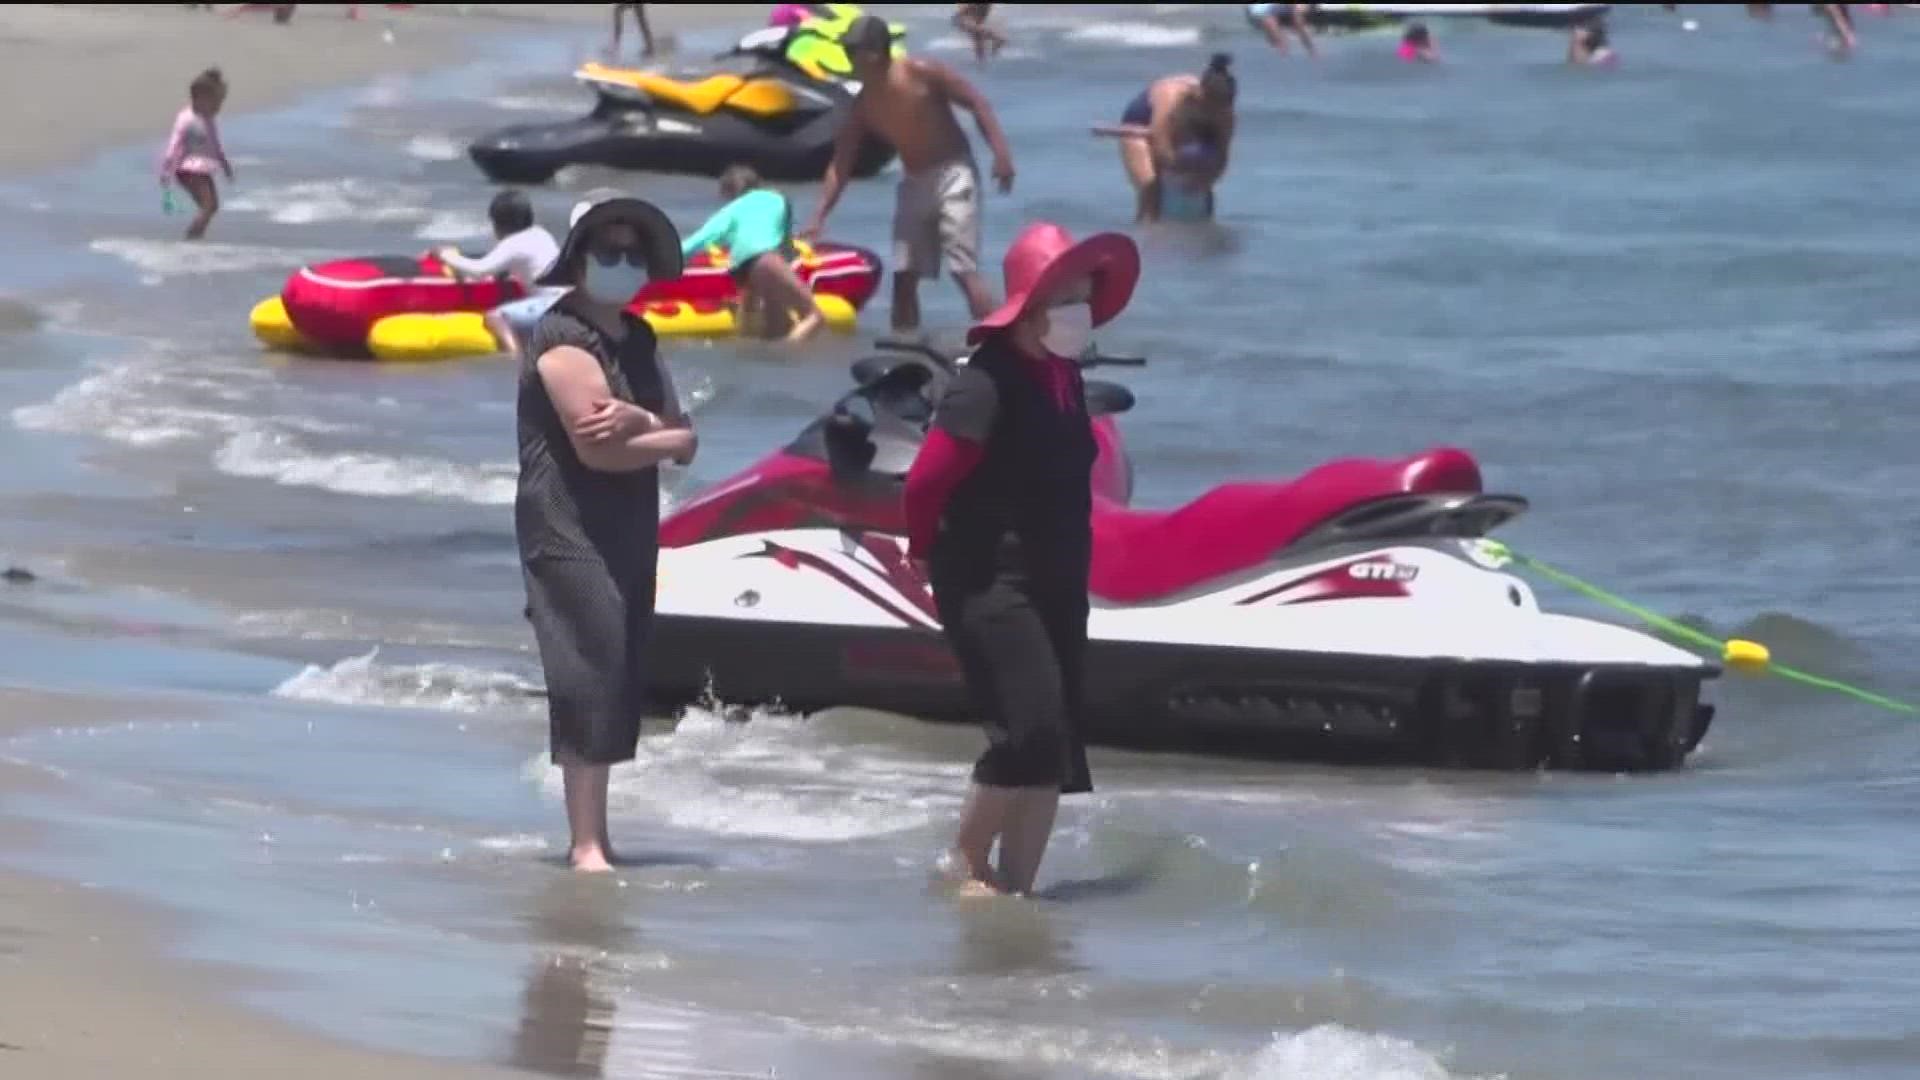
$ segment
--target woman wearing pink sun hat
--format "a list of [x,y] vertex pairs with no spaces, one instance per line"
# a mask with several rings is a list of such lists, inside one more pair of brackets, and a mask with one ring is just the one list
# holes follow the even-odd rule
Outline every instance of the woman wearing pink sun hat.
[[[948,382],[926,441],[907,478],[905,496],[910,555],[925,566],[942,623],[989,737],[989,747],[979,759],[949,863],[971,893],[1030,893],[1049,839],[1061,793],[1087,793],[1092,787],[1079,721],[1088,610],[1088,576],[1091,557],[1091,474],[1097,449],[1078,365],[1094,330],[1125,310],[1140,274],[1139,252],[1129,237],[1107,232],[1076,242],[1056,224],[1036,223],[1020,233],[1002,262],[1007,301],[970,328],[966,339],[976,350]],[[998,871],[989,862],[996,838],[1000,847]]]

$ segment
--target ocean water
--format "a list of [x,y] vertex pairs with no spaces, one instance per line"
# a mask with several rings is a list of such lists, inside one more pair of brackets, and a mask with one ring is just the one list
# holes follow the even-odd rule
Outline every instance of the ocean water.
[[[566,1076],[1043,1077],[1609,1080],[1648,1077],[1874,1080],[1920,1073],[1919,725],[1774,681],[1722,679],[1715,728],[1687,770],[1640,778],[1330,768],[1096,751],[1097,792],[1064,807],[1043,902],[957,907],[927,890],[927,871],[951,828],[978,733],[848,709],[730,723],[702,709],[651,728],[635,764],[615,771],[615,832],[635,861],[612,880],[581,881],[557,868],[564,840],[512,543],[512,365],[494,360],[394,369],[263,356],[245,314],[303,261],[480,239],[489,193],[462,148],[492,126],[585,111],[567,76],[583,40],[537,31],[480,45],[465,69],[380,81],[223,124],[242,173],[206,243],[185,246],[153,195],[147,145],[0,185],[7,290],[45,320],[0,313],[0,552],[40,580],[0,587],[0,681],[110,695],[136,720],[50,727],[0,743],[0,756],[57,771],[68,783],[5,808],[45,827],[32,865],[198,915],[183,953],[246,971],[246,1001],[348,1038]],[[1618,70],[1567,70],[1563,34],[1435,23],[1444,67],[1397,64],[1391,34],[1327,38],[1318,63],[1270,57],[1227,4],[1008,12],[1015,48],[981,71],[935,13],[913,16],[913,38],[979,80],[1010,133],[1020,178],[986,205],[990,260],[1025,221],[1046,216],[1077,232],[1131,227],[1116,151],[1085,128],[1112,121],[1146,79],[1236,52],[1241,129],[1217,224],[1140,233],[1147,267],[1132,307],[1102,344],[1151,357],[1124,422],[1144,504],[1172,505],[1223,479],[1288,476],[1329,457],[1461,445],[1534,509],[1506,532],[1512,544],[1656,608],[1767,641],[1781,660],[1915,698],[1912,538],[1920,528],[1920,322],[1915,315],[1920,19],[1859,15],[1864,48],[1845,64],[1826,57],[1802,8],[1763,23],[1698,5],[1696,33],[1647,5],[1617,11]],[[887,325],[884,294],[863,315],[866,333],[789,355],[728,344],[674,346],[669,356],[703,433],[701,460],[668,478],[669,501],[729,474],[796,430],[844,387],[847,361]],[[690,228],[718,201],[709,180],[584,172],[532,193],[550,227],[584,191],[609,184],[646,194]],[[891,178],[851,187],[828,234],[885,251]],[[960,325],[958,296],[942,281],[923,294],[936,326]],[[682,35],[696,57],[725,35]]]

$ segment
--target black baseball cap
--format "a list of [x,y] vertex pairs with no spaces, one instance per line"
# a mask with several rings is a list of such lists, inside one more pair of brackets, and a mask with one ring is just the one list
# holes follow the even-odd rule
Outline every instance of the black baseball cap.
[[889,54],[893,45],[891,28],[883,18],[870,14],[863,14],[853,21],[841,38],[842,49],[849,55],[860,52],[875,52],[885,55]]

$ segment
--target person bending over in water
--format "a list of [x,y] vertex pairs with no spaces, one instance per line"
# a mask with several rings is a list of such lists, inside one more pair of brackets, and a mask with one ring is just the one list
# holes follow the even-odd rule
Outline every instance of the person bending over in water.
[[1617,55],[1610,46],[1608,34],[1604,23],[1598,20],[1574,26],[1571,32],[1567,62],[1572,65],[1595,66],[1610,66],[1617,62]]
[[532,207],[523,193],[510,190],[497,193],[487,209],[497,243],[484,255],[473,259],[448,246],[435,252],[439,260],[461,278],[489,278],[505,276],[520,285],[528,295],[488,311],[484,322],[504,352],[518,352],[518,342],[513,326],[516,322],[529,324],[540,316],[565,289],[538,286],[536,281],[551,266],[559,251],[559,244],[549,231],[535,223]]
[[1397,49],[1397,57],[1404,62],[1434,63],[1439,59],[1429,30],[1423,23],[1414,23],[1408,27]]
[[992,175],[1003,193],[1011,191],[1015,173],[1011,153],[992,107],[976,88],[947,65],[927,58],[892,58],[892,35],[884,19],[865,14],[854,21],[841,41],[862,86],[839,130],[818,206],[803,236],[816,237],[844,191],[864,139],[871,133],[896,147],[904,172],[898,186],[893,225],[894,263],[892,327],[898,333],[920,328],[919,283],[922,277],[938,277],[942,258],[964,294],[972,317],[981,318],[995,307],[993,297],[979,271],[980,219],[979,173],[970,145],[953,112],[955,105],[972,113],[994,156]]
[[[1090,475],[1098,453],[1078,364],[1093,332],[1127,308],[1141,269],[1133,240],[1112,232],[1076,242],[1059,226],[1038,222],[1020,233],[1003,259],[1007,304],[977,321],[966,336],[974,351],[947,384],[902,492],[910,556],[923,571],[971,700],[987,731],[989,746],[977,760],[952,850],[942,861],[969,896],[1030,893],[1043,860],[1061,796],[1093,790],[1081,726],[1093,527]],[[998,839],[998,868],[990,860]]]
[[1317,56],[1317,50],[1308,19],[1316,5],[1310,4],[1256,3],[1246,5],[1246,13],[1250,22],[1265,35],[1274,50],[1284,53],[1287,48],[1287,35],[1289,31],[1298,36],[1308,56]]
[[1228,69],[1232,58],[1224,53],[1215,53],[1203,75],[1174,75],[1157,80],[1133,99],[1122,115],[1122,125],[1146,128],[1145,138],[1122,138],[1120,149],[1122,164],[1137,193],[1137,222],[1157,221],[1161,212],[1161,176],[1171,169],[1181,138],[1201,138],[1211,144],[1215,156],[1203,184],[1210,192],[1227,168],[1235,124],[1234,105],[1238,85]]
[[194,201],[198,211],[184,234],[186,240],[198,240],[202,237],[219,208],[219,198],[213,175],[217,168],[232,182],[234,170],[222,147],[217,125],[217,116],[226,100],[228,87],[219,68],[208,68],[195,77],[189,88],[189,104],[177,114],[160,166],[160,184],[170,193],[170,185],[177,181]]
[[744,336],[771,337],[786,329],[785,340],[798,341],[811,337],[823,327],[825,320],[811,292],[787,262],[792,253],[792,226],[790,201],[781,193],[763,186],[759,174],[746,165],[734,165],[725,170],[719,180],[720,195],[727,203],[682,244],[683,259],[713,244],[727,249],[730,265],[729,274],[741,291],[735,321]]
[[1007,43],[1007,38],[987,23],[993,5],[989,3],[958,3],[951,23],[970,38],[977,60],[984,62],[991,55],[997,55]]

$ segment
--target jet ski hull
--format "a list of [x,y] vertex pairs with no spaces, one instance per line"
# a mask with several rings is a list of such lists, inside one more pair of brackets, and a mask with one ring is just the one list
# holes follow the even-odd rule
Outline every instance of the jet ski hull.
[[[546,183],[564,166],[591,165],[626,170],[716,177],[732,164],[747,164],[769,180],[788,182],[816,180],[823,176],[833,154],[834,137],[847,107],[843,104],[808,117],[790,129],[761,126],[726,111],[703,116],[666,111],[600,109],[595,115],[557,123],[512,126],[477,140],[468,148],[471,160],[491,180],[502,183]],[[896,156],[891,145],[869,137],[857,156],[853,174],[862,179],[876,174]]]
[[[1368,760],[1490,768],[1655,771],[1679,766],[1698,743],[1712,718],[1700,689],[1719,669],[1698,657],[1621,626],[1539,611],[1524,580],[1479,565],[1444,540],[1320,551],[1160,605],[1108,605],[1095,596],[1086,666],[1086,735],[1091,743],[1327,760]],[[973,712],[924,585],[906,568],[897,537],[814,528],[751,534],[661,551],[661,588],[648,664],[661,704],[678,705],[710,696],[731,706],[775,702],[791,708],[867,707],[938,720],[966,720]]]

